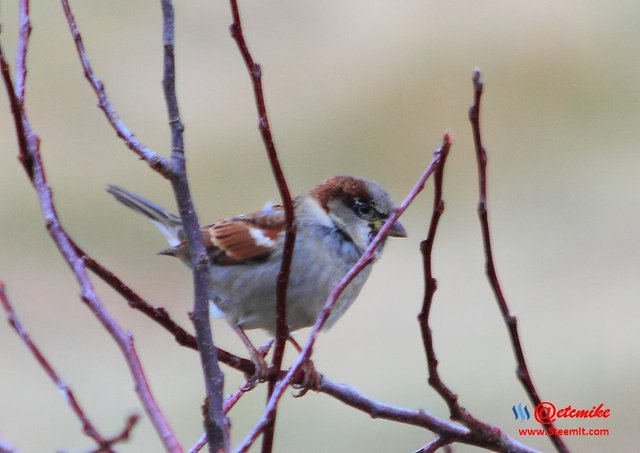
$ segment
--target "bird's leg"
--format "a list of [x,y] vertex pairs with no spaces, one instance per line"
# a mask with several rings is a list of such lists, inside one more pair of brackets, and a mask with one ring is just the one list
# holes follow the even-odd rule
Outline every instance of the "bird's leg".
[[[249,376],[245,373],[246,380],[244,384],[240,388],[241,392],[246,392],[252,390],[257,385],[257,381],[254,376]],[[269,339],[258,349],[258,353],[260,357],[264,358],[269,353],[270,349],[274,342],[274,339]]]
[[[295,389],[300,390],[292,396],[298,398],[304,396],[309,390],[318,388],[321,380],[321,375],[316,370],[312,361],[309,358],[302,367],[304,377],[301,383],[294,385]],[[299,353],[302,351],[302,348],[290,334],[288,338],[290,342]]]
[[294,347],[298,352],[298,353],[302,352],[302,348],[292,335],[288,335],[288,340]]
[[[254,374],[248,377],[247,379],[251,388],[255,387],[256,383],[266,381],[268,374],[268,363],[263,359],[271,346],[272,340],[261,347],[259,352],[252,343],[242,328],[236,325],[232,325],[233,330],[236,332],[244,344],[248,351],[251,359],[254,365]],[[261,352],[266,347],[266,349],[262,354]]]

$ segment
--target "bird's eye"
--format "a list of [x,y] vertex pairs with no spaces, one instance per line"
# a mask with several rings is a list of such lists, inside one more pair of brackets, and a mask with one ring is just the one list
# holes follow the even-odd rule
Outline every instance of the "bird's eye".
[[366,203],[359,200],[356,200],[353,205],[353,209],[356,214],[360,217],[365,218],[370,218],[374,216],[376,212],[374,208],[370,205]]

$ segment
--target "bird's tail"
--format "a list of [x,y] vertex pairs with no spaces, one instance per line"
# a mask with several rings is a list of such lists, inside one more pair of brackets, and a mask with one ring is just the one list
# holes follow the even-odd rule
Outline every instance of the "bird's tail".
[[151,219],[167,240],[171,247],[176,247],[182,242],[183,236],[183,232],[182,223],[179,217],[167,211],[158,205],[127,190],[114,185],[108,185],[106,190],[122,203],[133,210]]

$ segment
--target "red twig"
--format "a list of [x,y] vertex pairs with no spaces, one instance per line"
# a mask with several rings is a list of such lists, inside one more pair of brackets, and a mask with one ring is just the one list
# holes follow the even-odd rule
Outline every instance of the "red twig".
[[[330,314],[332,309],[340,295],[357,274],[374,260],[377,247],[384,239],[392,226],[415,198],[423,189],[427,180],[437,167],[441,159],[441,149],[437,149],[427,168],[398,209],[391,215],[358,261],[333,288],[310,333],[308,340],[285,377],[277,385],[270,399],[260,420],[238,449],[238,452],[246,452],[269,422],[286,388],[290,385],[293,378],[310,356],[319,332],[322,328]],[[445,137],[445,143],[450,139],[448,133]]]
[[448,145],[443,150],[443,156],[434,176],[434,196],[433,209],[427,237],[420,245],[423,259],[425,290],[422,309],[418,316],[429,373],[429,383],[445,401],[449,407],[451,418],[462,422],[468,427],[477,426],[478,421],[472,417],[466,410],[458,404],[458,396],[451,391],[440,378],[437,368],[438,363],[433,344],[433,338],[429,323],[430,310],[435,292],[437,288],[437,282],[432,273],[432,252],[440,217],[444,211],[445,205],[442,197],[444,168],[449,149]]
[[[434,176],[434,198],[432,214],[427,237],[421,244],[421,250],[423,259],[425,290],[422,308],[418,318],[426,356],[429,376],[428,382],[445,401],[449,408],[451,419],[461,422],[476,435],[492,443],[498,442],[502,432],[497,428],[482,422],[473,416],[463,407],[458,403],[458,398],[441,379],[438,370],[438,362],[435,352],[432,333],[429,323],[429,317],[434,295],[437,288],[437,280],[433,277],[432,266],[432,253],[439,221],[445,209],[445,205],[442,197],[443,189],[444,168],[449,149],[446,142],[443,146],[442,158]],[[435,451],[433,445],[438,445],[437,440],[427,446],[425,451]],[[444,442],[447,438],[440,438],[440,442]]]
[[69,4],[68,0],[61,0],[64,11],[85,76],[95,93],[98,99],[98,106],[104,113],[109,123],[128,148],[134,152],[152,168],[166,178],[171,178],[173,172],[169,161],[165,157],[142,144],[120,119],[113,107],[106,93],[103,82],[94,74],[79,30],[74,16]]
[[[147,302],[112,272],[103,266],[85,252],[76,244],[72,242],[75,249],[79,256],[84,260],[87,267],[123,297],[128,302],[130,307],[143,313],[170,332],[174,337],[177,343],[183,346],[194,350],[198,350],[196,338],[185,329],[174,321],[163,307],[154,307]],[[245,372],[252,373],[254,366],[251,361],[237,356],[219,348],[216,348],[218,359],[231,367]]]
[[[264,98],[262,83],[262,71],[260,65],[255,62],[248,48],[243,32],[237,0],[230,0],[233,22],[230,27],[231,35],[236,42],[249,73],[253,88],[258,116],[258,123],[260,131],[281,198],[285,213],[286,231],[282,260],[277,282],[277,291],[276,314],[277,318],[275,344],[272,365],[276,370],[280,369],[289,332],[287,321],[287,309],[286,305],[288,284],[294,248],[296,234],[295,215],[293,201],[281,166],[278,157],[272,135]],[[262,453],[268,453],[272,452],[277,406],[264,431]],[[268,399],[272,396],[276,383],[276,376],[269,378]]]
[[[163,414],[159,408],[151,392],[133,342],[133,337],[116,322],[102,304],[91,283],[84,263],[73,248],[68,235],[62,226],[56,211],[51,190],[47,183],[39,149],[39,139],[32,130],[21,106],[25,100],[19,99],[10,76],[8,65],[0,48],[0,67],[11,106],[18,138],[21,160],[36,190],[47,229],[63,257],[72,270],[80,287],[81,300],[86,304],[112,337],[121,350],[135,382],[135,389],[141,402],[168,451],[178,452],[182,450]],[[26,69],[16,66],[16,74],[26,74]],[[20,39],[24,39],[21,34]]]
[[[133,414],[128,417],[127,421],[125,426],[121,432],[115,436],[106,441],[111,445],[115,445],[119,443],[128,441],[131,435],[133,429],[138,422],[140,418],[137,414]],[[93,453],[103,453],[103,449],[96,449]]]
[[[482,141],[480,122],[480,105],[483,87],[480,70],[475,70],[473,74],[474,102],[469,111],[469,118],[471,123],[477,161],[479,184],[479,196],[478,213],[481,226],[486,263],[486,273],[504,320],[507,325],[517,364],[516,374],[534,405],[540,404],[541,400],[532,381],[521,344],[518,331],[517,320],[510,310],[500,285],[494,262],[488,218],[487,201],[487,153]],[[569,452],[560,436],[554,435],[549,437],[559,452]],[[552,424],[543,425],[547,431],[555,426]]]
[[128,420],[123,433],[127,433],[126,437],[122,435],[118,435],[110,439],[108,439],[101,435],[86,414],[84,410],[78,401],[72,389],[64,381],[59,375],[32,339],[24,326],[18,317],[7,295],[4,283],[0,281],[0,302],[10,325],[16,332],[22,341],[55,385],[59,392],[63,394],[65,400],[81,423],[83,433],[95,441],[102,452],[113,452],[112,447],[116,444],[127,439],[130,431],[137,420],[138,416],[132,416]]
[[470,416],[466,410],[458,404],[456,395],[442,382],[437,369],[438,363],[433,345],[432,333],[429,324],[429,316],[434,294],[437,288],[437,282],[432,273],[432,252],[440,217],[444,211],[445,205],[442,197],[444,168],[449,149],[447,145],[443,150],[442,158],[434,176],[434,196],[433,209],[427,237],[420,245],[423,259],[425,290],[422,309],[418,316],[428,368],[429,378],[429,384],[436,390],[449,406],[451,418],[455,420],[468,421]]

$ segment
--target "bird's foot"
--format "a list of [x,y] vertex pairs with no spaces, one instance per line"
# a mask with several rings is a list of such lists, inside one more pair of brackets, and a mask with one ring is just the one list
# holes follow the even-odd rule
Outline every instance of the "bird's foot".
[[309,359],[302,366],[300,370],[302,376],[300,381],[292,385],[296,391],[292,394],[296,398],[302,397],[310,390],[317,390],[319,387],[322,379],[322,375],[316,371],[313,361]]

